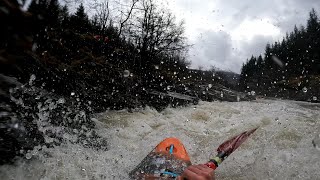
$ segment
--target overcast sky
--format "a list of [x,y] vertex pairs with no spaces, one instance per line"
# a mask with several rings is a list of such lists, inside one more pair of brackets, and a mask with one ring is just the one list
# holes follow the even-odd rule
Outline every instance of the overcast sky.
[[[169,7],[176,16],[178,20],[184,19],[185,23],[186,33],[189,43],[194,45],[189,52],[189,59],[192,63],[192,68],[202,67],[207,68],[214,66],[220,69],[239,73],[243,62],[244,62],[253,55],[257,56],[264,53],[267,42],[272,43],[285,37],[286,32],[291,32],[295,24],[299,25],[305,25],[312,7],[319,13],[320,11],[320,0],[160,0],[156,2],[165,2],[164,5]],[[88,4],[94,0],[77,0]],[[129,1],[127,0],[115,0],[118,1]]]
[[268,42],[272,43],[277,40],[281,40],[285,33],[293,30],[294,25],[305,25],[311,9],[315,8],[318,13],[320,9],[320,0],[200,0],[169,0],[169,7],[179,19],[185,19],[186,34],[190,43],[195,45],[190,50],[189,60],[192,62],[192,68],[198,68],[199,66],[208,67],[212,65],[224,70],[230,70],[239,73],[243,62],[252,55],[258,55],[264,53],[265,46]]

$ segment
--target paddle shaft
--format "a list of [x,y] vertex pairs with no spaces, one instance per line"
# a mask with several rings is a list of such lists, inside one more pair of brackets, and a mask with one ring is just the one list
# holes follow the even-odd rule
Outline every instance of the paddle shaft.
[[227,153],[222,151],[223,152],[218,152],[218,154],[214,157],[209,160],[210,161],[205,164],[205,165],[214,170],[221,164],[228,155]]

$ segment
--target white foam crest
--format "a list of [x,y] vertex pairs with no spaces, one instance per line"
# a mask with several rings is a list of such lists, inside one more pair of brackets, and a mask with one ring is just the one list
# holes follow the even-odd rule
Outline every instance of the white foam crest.
[[162,140],[167,137],[177,137],[184,143],[193,163],[204,163],[217,147],[221,143],[230,137],[254,127],[261,126],[258,130],[216,170],[217,179],[317,179],[320,175],[320,152],[312,144],[312,140],[320,131],[320,125],[318,120],[320,116],[319,105],[301,102],[285,101],[276,101],[260,100],[262,101],[232,103],[226,102],[200,102],[199,105],[181,108],[168,108],[160,113],[150,108],[132,113],[125,111],[110,111],[99,114],[93,119],[97,125],[97,133],[108,139],[108,151],[97,150],[70,143],[43,150],[36,153],[31,160],[21,159],[14,165],[0,166],[0,175],[6,179],[128,179],[128,173]]

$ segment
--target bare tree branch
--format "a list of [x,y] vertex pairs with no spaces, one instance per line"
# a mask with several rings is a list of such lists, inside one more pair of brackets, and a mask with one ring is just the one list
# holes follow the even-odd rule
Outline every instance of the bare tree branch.
[[128,13],[126,17],[123,21],[120,21],[120,26],[119,28],[118,37],[120,37],[122,33],[122,30],[125,24],[129,19],[130,18],[132,13],[134,9],[136,4],[139,0],[132,0],[132,3]]
[[185,37],[183,37],[184,30],[183,23],[177,25],[175,22],[175,17],[170,13],[164,9],[159,9],[153,0],[140,0],[140,6],[136,9],[140,9],[140,16],[136,18],[137,23],[131,27],[130,34],[132,38],[134,38],[137,45],[141,52],[148,52],[154,54],[158,54],[164,52],[169,53],[173,51],[181,51],[189,47],[185,43]]
[[109,4],[108,0],[104,0],[106,1],[100,3],[97,14],[98,16],[98,21],[100,25],[101,29],[101,34],[104,35],[104,33],[110,20],[109,21],[110,10],[109,8]]

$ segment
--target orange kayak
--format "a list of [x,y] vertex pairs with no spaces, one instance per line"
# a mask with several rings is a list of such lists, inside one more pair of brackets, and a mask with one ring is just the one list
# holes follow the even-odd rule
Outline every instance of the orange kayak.
[[190,158],[183,144],[176,138],[168,138],[164,140],[155,147],[142,161],[135,169],[131,171],[129,175],[133,179],[151,179],[149,180],[158,179],[171,179],[177,176],[183,172],[185,168],[191,165]]

